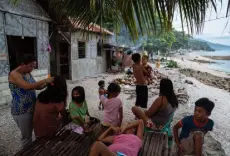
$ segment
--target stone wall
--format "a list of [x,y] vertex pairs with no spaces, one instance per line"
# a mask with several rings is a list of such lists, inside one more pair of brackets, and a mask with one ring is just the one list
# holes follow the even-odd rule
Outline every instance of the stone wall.
[[50,20],[47,16],[45,12],[41,8],[41,7],[32,0],[21,0],[15,5],[11,4],[9,0],[1,0],[0,5],[0,105],[10,103],[11,97],[8,85],[9,64],[8,55],[7,40],[6,35],[17,36],[31,37],[35,37],[37,41],[37,47],[38,69],[33,72],[35,79],[40,79],[47,76],[49,68],[49,53],[47,52],[47,48],[49,44],[49,37],[48,33],[49,29],[48,21]]
[[[106,71],[106,57],[104,52],[103,52],[101,57],[97,56],[97,43],[98,39],[96,35],[97,34],[83,34],[80,32],[75,32],[71,34],[71,74],[72,80],[77,80],[82,79],[87,76],[94,76],[94,75],[102,73]],[[82,59],[79,59],[78,56],[78,40],[83,41],[85,41],[86,45],[86,58]]]

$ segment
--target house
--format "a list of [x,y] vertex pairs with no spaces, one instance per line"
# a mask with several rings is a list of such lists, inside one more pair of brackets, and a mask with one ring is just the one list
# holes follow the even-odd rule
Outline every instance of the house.
[[[64,75],[67,79],[72,80],[78,80],[83,78],[87,76],[93,76],[102,73],[111,68],[112,56],[113,47],[110,43],[113,35],[113,33],[105,29],[102,29],[103,37],[100,32],[101,27],[95,24],[91,24],[88,29],[83,29],[73,24],[68,26],[67,32],[65,28],[59,28],[58,31],[54,32],[55,37],[54,41],[49,43],[54,47],[54,51],[51,52],[51,75]],[[103,43],[100,42],[103,41]]]
[[49,42],[49,24],[48,24],[51,20],[47,14],[35,1],[31,0],[20,0],[20,2],[15,5],[8,0],[1,0],[0,3],[0,96],[0,104],[6,104],[11,102],[11,96],[10,91],[8,85],[8,76],[9,72],[17,66],[17,61],[21,55],[32,55],[36,57],[37,61],[37,69],[32,73],[36,80],[41,79],[47,76],[49,68],[50,62],[49,53],[47,49]]

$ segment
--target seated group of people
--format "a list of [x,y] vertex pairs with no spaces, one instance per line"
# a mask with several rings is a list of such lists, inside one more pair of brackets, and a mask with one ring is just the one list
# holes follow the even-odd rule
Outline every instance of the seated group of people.
[[[103,124],[106,123],[105,125],[110,127],[106,132],[102,134],[92,147],[90,154],[90,156],[114,156],[118,155],[123,156],[123,155],[130,156],[136,156],[141,148],[144,130],[144,126],[153,130],[161,130],[164,126],[173,116],[175,111],[178,106],[178,101],[173,88],[173,84],[171,80],[164,77],[160,82],[160,94],[152,104],[149,109],[143,109],[137,106],[132,107],[132,111],[138,120],[134,122],[125,125],[121,125],[122,119],[122,112],[123,112],[121,100],[117,96],[119,95],[120,89],[118,89],[114,92],[109,88],[112,86],[116,86],[119,88],[117,84],[110,83],[107,92],[103,89],[99,89],[100,97],[101,102],[104,107],[104,115],[105,113]],[[173,133],[176,143],[178,147],[178,155],[185,154],[195,154],[196,156],[200,156],[202,153],[202,148],[204,136],[208,131],[212,131],[214,123],[209,117],[214,107],[214,103],[207,98],[201,98],[195,102],[194,115],[188,116],[179,121],[173,128]],[[178,133],[180,128],[183,128],[179,136]],[[108,117],[112,117],[115,116],[119,118],[106,118]],[[105,93],[108,93],[108,97],[105,96]],[[113,96],[111,96],[111,92],[113,92]],[[113,109],[116,107],[118,109]]]
[[[102,125],[109,127],[108,130],[99,137],[97,142],[92,146],[90,154],[91,156],[102,155],[102,156],[117,155],[136,156],[141,148],[144,130],[144,127],[160,130],[169,120],[173,115],[178,106],[178,102],[175,94],[173,90],[173,85],[170,79],[162,79],[160,83],[160,95],[153,103],[150,108],[143,111],[140,107],[136,106],[132,107],[132,111],[138,120],[132,123],[126,125],[122,125],[123,113],[123,109],[122,102],[118,96],[120,93],[121,89],[119,85],[115,83],[110,83],[107,90],[99,89],[100,100],[104,108],[104,116]],[[36,137],[41,137],[53,134],[61,128],[63,117],[67,114],[65,108],[65,103],[67,95],[67,89],[65,80],[60,77],[55,77],[53,83],[48,85],[47,89],[39,94],[36,102],[33,121],[34,121],[34,130]],[[202,98],[195,103],[195,108],[193,116],[186,117],[179,122],[174,127],[174,133],[175,141],[179,149],[178,153],[182,152],[190,154],[195,152],[198,156],[202,151],[202,142],[204,134],[208,131],[211,131],[213,126],[213,121],[208,118],[214,106],[214,103],[205,98]],[[76,124],[82,126],[85,132],[90,131],[90,123],[100,122],[97,119],[90,116],[87,105],[84,88],[80,86],[78,86],[72,89],[72,100],[69,105],[69,110],[72,121]],[[181,135],[178,138],[178,130],[182,127]]]
[[[34,80],[30,73],[35,66],[35,62],[30,59],[27,61],[23,61],[23,64],[9,74],[10,87],[13,98],[11,112],[16,123],[20,129],[22,134],[22,139],[24,144],[31,142],[31,137],[33,128],[36,138],[40,137],[51,136],[57,132],[68,120],[69,114],[73,122],[78,125],[82,126],[85,132],[90,131],[90,125],[93,123],[99,122],[97,119],[90,116],[86,100],[84,88],[80,86],[73,88],[71,96],[72,100],[69,105],[69,113],[66,111],[66,103],[68,94],[66,80],[59,76],[53,78],[49,78],[36,82]],[[118,96],[120,93],[121,89],[119,85],[115,83],[110,83],[107,90],[104,89],[104,83],[100,83],[99,94],[100,100],[103,106],[104,114],[102,125],[108,127],[108,130],[99,137],[97,142],[92,146],[90,154],[91,156],[102,155],[102,156],[117,155],[136,156],[141,147],[143,138],[144,127],[160,130],[169,120],[173,115],[178,105],[177,99],[173,89],[173,85],[171,79],[162,79],[160,83],[160,93],[156,100],[153,102],[149,109],[142,110],[140,107],[136,106],[132,107],[132,111],[138,120],[132,123],[126,125],[122,125],[123,115],[123,107],[122,102]],[[200,156],[202,152],[203,137],[207,132],[212,130],[214,123],[209,117],[214,107],[214,103],[206,98],[202,98],[195,102],[194,115],[185,117],[174,126],[173,130],[175,141],[178,147],[178,153],[190,154],[194,153],[198,156]],[[47,87],[46,89],[40,93],[37,98],[34,89]],[[178,137],[178,131],[181,127],[183,129]],[[30,123],[32,118],[33,124]],[[35,107],[33,107],[36,100]]]

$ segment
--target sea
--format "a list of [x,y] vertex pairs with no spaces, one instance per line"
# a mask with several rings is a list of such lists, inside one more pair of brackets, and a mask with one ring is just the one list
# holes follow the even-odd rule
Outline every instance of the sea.
[[[228,73],[230,73],[230,60],[216,60],[214,61],[218,63],[209,64],[208,67],[211,69],[220,71]],[[201,51],[203,52],[194,52],[197,54],[203,56],[230,56],[230,47],[229,49],[219,50],[218,50],[211,52]]]

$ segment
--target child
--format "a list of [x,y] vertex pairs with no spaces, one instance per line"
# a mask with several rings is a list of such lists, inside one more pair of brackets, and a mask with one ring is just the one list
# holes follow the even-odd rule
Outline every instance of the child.
[[55,134],[62,126],[63,119],[67,118],[66,113],[65,107],[67,96],[67,86],[66,81],[63,77],[57,76],[56,76],[52,84],[48,84],[47,88],[39,94],[36,102],[34,114],[33,119],[33,126],[35,135],[37,138],[40,137],[51,136]]
[[72,102],[70,102],[69,107],[70,115],[74,123],[78,125],[82,126],[85,132],[89,131],[89,125],[94,123],[97,122],[98,122],[97,119],[90,117],[88,110],[87,104],[85,98],[85,92],[83,87],[79,86],[76,86],[72,91]]
[[[100,92],[103,92],[105,96],[107,96],[106,93],[107,91],[104,89],[105,85],[105,81],[101,80],[98,82],[99,90],[99,99],[100,97]],[[104,107],[104,105],[103,107],[101,100],[99,103],[99,107],[98,107],[100,111],[102,109],[103,111]]]
[[[212,131],[214,123],[213,120],[209,119],[209,117],[214,107],[214,103],[207,98],[201,98],[195,102],[195,106],[194,115],[185,117],[174,126],[173,131],[175,139],[175,141],[178,147],[178,156],[180,156],[182,153],[187,155],[194,154],[197,156],[201,156],[202,154],[202,148],[204,140],[204,136],[208,131]],[[183,129],[182,130],[180,134],[180,137],[178,137],[178,131],[181,127]]]
[[153,71],[152,67],[148,64],[149,58],[147,55],[143,55],[142,58],[142,65],[145,69],[147,72],[148,73],[144,74],[145,77],[148,82],[148,84],[151,84],[152,82],[152,77],[153,79],[152,75],[152,71]]
[[138,53],[134,53],[132,56],[132,60],[134,61],[133,68],[133,73],[136,80],[136,106],[139,106],[143,108],[147,108],[148,96],[148,90],[147,86],[148,82],[145,77],[144,74],[147,74],[147,72],[143,66],[141,64],[141,55]]
[[120,87],[119,85],[115,83],[111,83],[108,87],[108,98],[105,97],[103,92],[100,92],[100,99],[104,107],[104,118],[103,125],[106,126],[121,126],[123,117],[123,109],[121,100],[117,97],[120,93],[121,88]]

